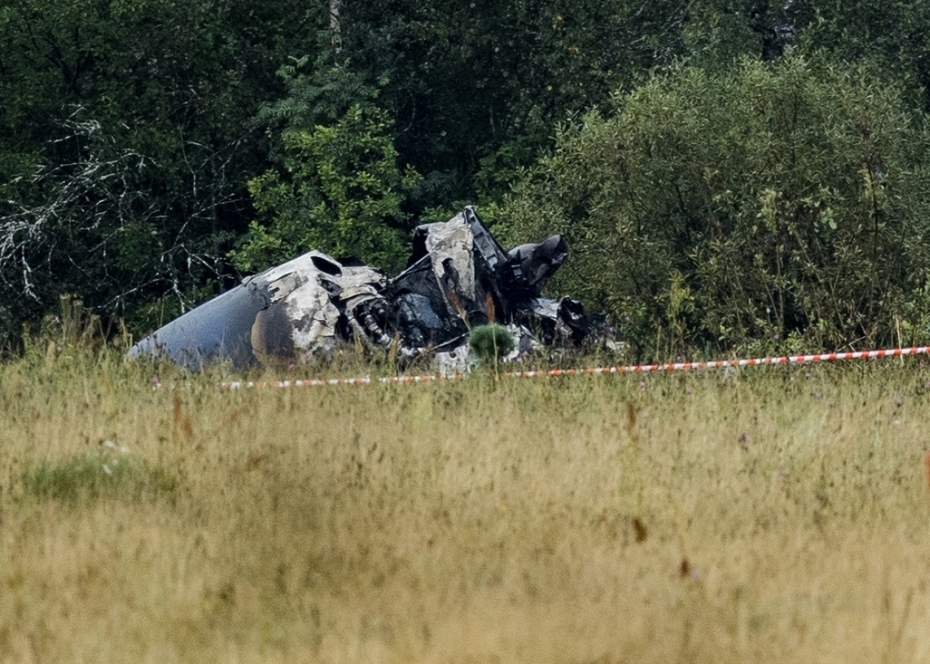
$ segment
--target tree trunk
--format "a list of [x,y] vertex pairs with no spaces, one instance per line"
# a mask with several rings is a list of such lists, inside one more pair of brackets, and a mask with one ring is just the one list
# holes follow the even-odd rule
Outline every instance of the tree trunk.
[[341,63],[342,39],[340,23],[340,14],[341,0],[329,0],[329,14],[332,44],[334,55],[334,64],[338,67]]

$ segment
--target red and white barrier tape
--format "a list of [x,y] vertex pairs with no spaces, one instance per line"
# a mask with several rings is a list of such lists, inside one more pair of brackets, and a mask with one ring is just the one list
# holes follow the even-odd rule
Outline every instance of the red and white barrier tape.
[[267,381],[237,381],[223,382],[222,387],[230,389],[276,387],[280,388],[295,387],[309,387],[343,385],[363,385],[401,383],[442,382],[460,380],[464,379],[464,374],[449,374],[447,375],[428,375],[383,377],[379,378],[363,377],[323,379],[306,379]]
[[[876,350],[826,353],[820,354],[782,356],[748,359],[720,360],[701,362],[678,362],[674,363],[584,368],[505,372],[503,376],[509,378],[555,377],[564,376],[638,373],[767,365],[785,365],[860,359],[871,359],[930,354],[930,346],[913,347]],[[403,376],[375,378],[367,377],[246,382],[236,381],[223,383],[223,387],[230,389],[270,387],[284,388],[288,387],[412,383],[458,381],[464,378],[463,374]]]
[[840,352],[806,355],[780,356],[746,359],[720,360],[701,362],[687,362],[631,366],[540,371],[512,372],[506,375],[510,377],[528,377],[547,376],[626,373],[643,373],[665,371],[721,368],[766,365],[783,365],[854,359],[869,359],[926,354],[930,353],[930,346],[863,351]]

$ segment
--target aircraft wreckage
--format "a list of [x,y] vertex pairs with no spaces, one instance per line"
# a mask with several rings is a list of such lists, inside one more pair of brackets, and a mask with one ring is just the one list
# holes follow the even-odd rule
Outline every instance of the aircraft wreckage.
[[448,221],[416,227],[408,268],[390,280],[379,271],[354,259],[335,259],[316,250],[248,278],[239,285],[172,321],[130,348],[129,357],[163,357],[192,370],[211,363],[229,361],[235,369],[277,362],[308,362],[331,354],[339,345],[357,340],[371,347],[393,349],[399,358],[411,359],[434,352],[442,365],[462,367],[468,352],[468,329],[493,321],[508,326],[517,341],[517,353],[541,345],[580,345],[589,326],[581,304],[574,300],[542,297],[539,291],[567,257],[567,245],[558,234],[536,244],[524,244],[505,253],[470,206]]

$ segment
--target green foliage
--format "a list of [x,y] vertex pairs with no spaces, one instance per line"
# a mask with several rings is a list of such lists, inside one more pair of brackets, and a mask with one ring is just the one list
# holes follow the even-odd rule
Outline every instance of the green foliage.
[[291,258],[303,251],[317,249],[339,256],[353,255],[369,263],[391,270],[400,267],[406,253],[403,237],[405,218],[401,207],[405,195],[416,185],[417,177],[411,170],[402,171],[397,163],[397,153],[388,134],[389,123],[385,115],[375,108],[355,104],[332,126],[319,125],[310,130],[288,130],[282,136],[285,154],[282,171],[271,169],[248,183],[254,206],[266,224],[253,222],[245,244],[233,254],[236,264],[243,270],[256,270]]
[[573,252],[570,269],[558,274],[558,286],[615,315],[624,335],[650,357],[704,349],[751,348],[792,335],[809,347],[897,342],[894,320],[906,321],[915,339],[927,340],[930,329],[915,316],[930,273],[930,256],[925,249],[930,183],[924,158],[930,139],[922,121],[908,112],[898,89],[865,67],[839,69],[791,56],[774,66],[747,59],[732,73],[715,74],[686,66],[614,99],[612,115],[587,114],[579,124],[561,128],[556,152],[542,162],[508,202],[501,223],[513,239],[564,233]]
[[901,87],[909,104],[916,110],[927,112],[930,108],[930,97],[926,94],[930,87],[930,60],[926,57],[930,43],[930,3],[925,0],[890,0],[883,2],[839,2],[835,0],[808,1],[812,19],[798,37],[799,47],[808,53],[826,52],[836,62],[846,66],[850,63],[869,62],[883,72],[883,77]]
[[[549,147],[555,122],[608,100],[611,90],[630,88],[652,68],[666,65],[682,54],[681,30],[688,3],[660,3],[631,0],[604,2],[584,0],[516,0],[509,2],[451,2],[447,0],[372,0],[342,3],[344,50],[352,55],[352,64],[379,88],[379,104],[395,117],[399,130],[395,143],[404,160],[424,176],[416,195],[419,209],[447,207],[458,201],[491,203],[507,188],[506,173],[531,164],[537,154],[525,155],[524,147]],[[495,174],[494,161],[502,166],[500,175]]]
[[339,66],[334,65],[334,56],[330,48],[320,47],[315,61],[306,55],[300,58],[291,58],[289,63],[282,66],[276,73],[285,85],[285,96],[260,108],[255,118],[257,125],[282,126],[287,130],[305,129],[310,130],[319,125],[331,125],[337,122],[355,105],[371,105],[379,93],[375,87],[366,83],[363,77],[351,68],[351,62],[344,62]]
[[161,468],[126,456],[104,455],[87,455],[60,462],[46,462],[24,473],[21,479],[24,495],[32,498],[57,500],[69,503],[100,499],[118,499],[132,501],[169,496],[177,490],[178,482],[176,478]]
[[469,335],[469,346],[481,361],[496,364],[504,357],[513,351],[515,345],[514,338],[506,327],[494,323],[475,327],[471,331]]
[[[187,308],[231,271],[224,257],[250,217],[244,184],[248,176],[262,170],[266,148],[260,136],[247,142],[248,122],[277,83],[273,73],[283,59],[281,37],[297,23],[313,24],[305,9],[289,10],[287,3],[271,0],[257,9],[239,0],[210,6],[166,0],[45,2],[41,0],[18,0],[0,8],[0,264],[1,334],[15,332],[22,320],[36,321],[56,307],[60,293],[80,293],[89,307],[105,317],[123,316],[145,327],[155,319],[141,311],[151,300],[170,296],[174,309]],[[263,34],[254,31],[255,20],[261,21]],[[301,43],[292,37],[289,48]]]
[[[923,177],[920,136],[909,149],[898,134],[918,131],[928,103],[930,1],[842,2],[835,0],[695,0],[680,4],[638,0],[533,0],[457,2],[446,0],[344,0],[300,5],[283,0],[183,3],[176,0],[81,0],[55,4],[40,0],[17,0],[0,6],[0,337],[9,338],[55,309],[61,293],[77,293],[104,320],[123,317],[135,333],[150,329],[236,281],[236,267],[254,270],[308,248],[357,254],[390,270],[403,258],[403,236],[413,221],[443,220],[464,204],[479,203],[490,221],[514,219],[517,198],[505,206],[502,199],[539,157],[553,149],[556,127],[562,125],[562,160],[573,128],[585,116],[590,138],[611,122],[586,113],[614,114],[619,103],[634,140],[623,164],[632,169],[628,187],[652,187],[663,169],[684,173],[687,159],[710,169],[707,184],[696,171],[678,182],[682,198],[659,205],[657,219],[694,217],[683,225],[689,240],[662,243],[647,274],[661,274],[660,301],[632,312],[644,346],[668,348],[693,343],[738,343],[741,329],[782,326],[781,335],[817,324],[796,287],[766,285],[781,312],[746,322],[758,299],[747,295],[715,332],[695,333],[709,277],[694,266],[711,264],[689,251],[710,251],[706,260],[732,262],[721,240],[759,214],[757,225],[785,240],[761,247],[762,262],[793,257],[801,236],[785,220],[807,199],[830,241],[805,240],[809,272],[843,254],[842,233],[853,234],[848,206],[870,207],[879,250],[900,219],[918,220],[925,204],[918,188],[900,190]],[[770,62],[780,82],[798,54],[835,67],[802,84],[796,128],[787,119],[789,84],[768,83],[763,70],[750,83],[747,62]],[[871,153],[856,158],[853,125],[859,102],[864,114],[904,113],[900,131],[867,123],[873,137],[863,142],[897,167],[879,168]],[[892,310],[861,311],[861,297],[835,292],[842,305],[822,306],[816,320],[847,320],[860,337],[879,338],[860,318]],[[909,247],[905,258],[885,261],[871,278],[873,294],[905,272],[917,249]],[[903,298],[901,333],[920,335],[924,300]],[[762,158],[791,173],[790,151],[798,155],[809,183],[764,173]],[[699,217],[711,211],[723,230],[711,251]],[[723,129],[731,112],[752,139],[741,151],[742,134]],[[898,291],[922,292],[921,275],[912,271]],[[577,281],[595,302],[607,297],[594,282]],[[646,102],[662,96],[681,107],[668,112]],[[704,72],[686,90],[684,64]],[[876,252],[859,240],[856,261]],[[801,269],[791,261],[781,266],[783,279]],[[806,157],[789,144],[811,140]],[[683,150],[675,164],[674,145],[703,143]],[[748,166],[746,187],[734,165]],[[591,208],[580,192],[572,206]],[[762,105],[754,117],[749,98]],[[774,137],[765,156],[765,133]],[[652,152],[635,152],[653,140]]]
[[817,0],[792,0],[788,2],[772,0],[696,0],[689,4],[687,21],[683,28],[683,37],[689,63],[718,71],[738,66],[740,60],[745,57],[770,61],[797,47],[799,33],[814,29]]

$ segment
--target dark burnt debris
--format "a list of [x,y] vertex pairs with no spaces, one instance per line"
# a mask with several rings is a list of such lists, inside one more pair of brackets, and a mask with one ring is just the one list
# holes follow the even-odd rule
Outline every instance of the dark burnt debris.
[[193,370],[211,363],[229,361],[235,369],[284,361],[299,363],[327,357],[342,344],[358,340],[371,347],[393,350],[403,361],[434,353],[441,369],[458,370],[467,365],[469,329],[492,321],[508,326],[516,341],[515,354],[546,346],[577,346],[585,339],[589,322],[579,301],[541,297],[540,290],[567,257],[567,245],[558,234],[538,244],[524,244],[505,253],[471,207],[467,207],[448,222],[422,225],[414,232],[412,254],[405,270],[389,281],[380,271],[352,259],[335,259],[316,250],[243,280],[242,284],[175,319],[132,347],[129,357],[160,356]]

